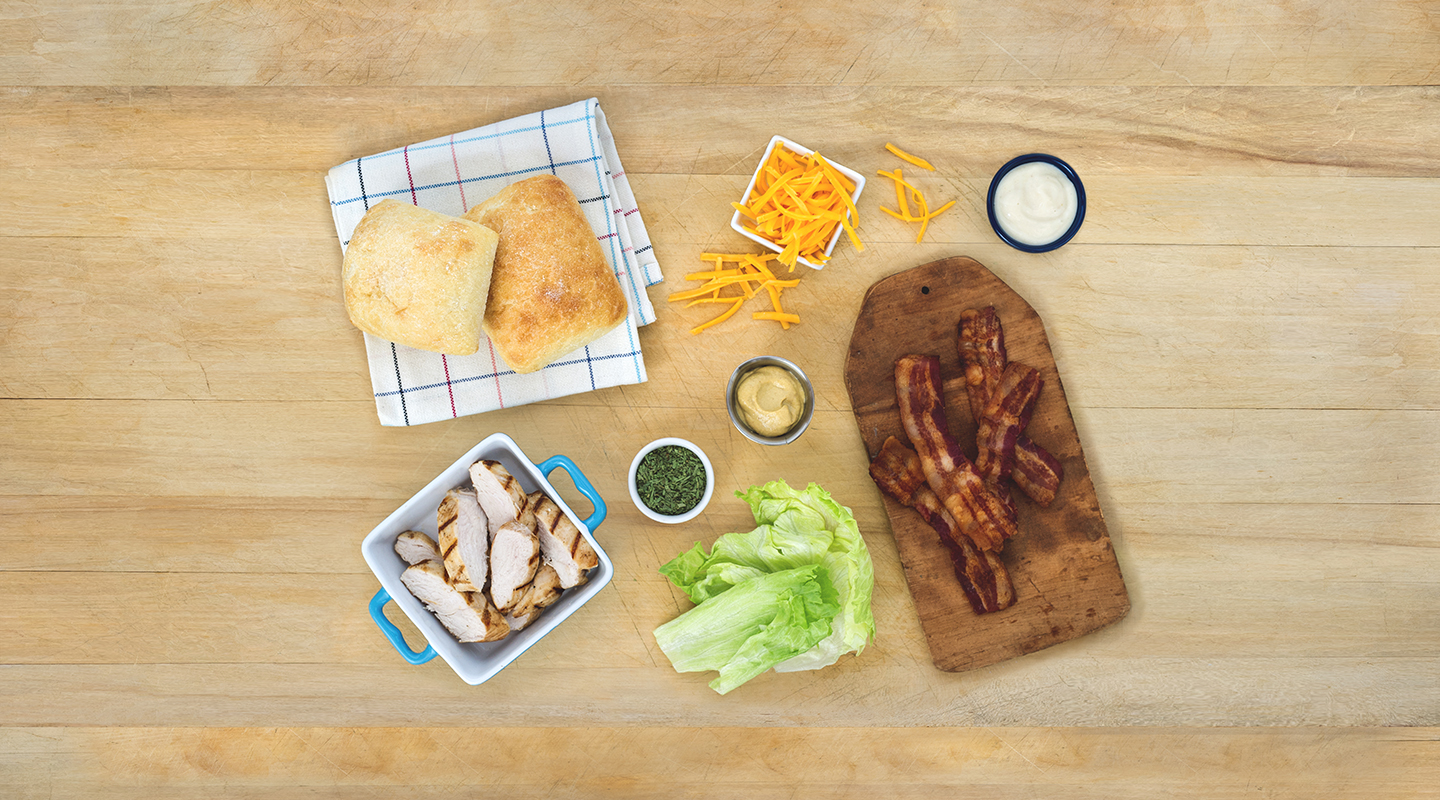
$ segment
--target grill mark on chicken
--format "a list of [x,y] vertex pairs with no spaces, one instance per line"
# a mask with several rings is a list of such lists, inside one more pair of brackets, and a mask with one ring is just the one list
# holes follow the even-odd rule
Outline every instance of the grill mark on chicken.
[[482,459],[471,465],[469,471],[479,504],[488,521],[490,539],[494,538],[501,526],[520,517],[527,507],[526,495],[518,480],[502,465],[496,461]]
[[[446,514],[447,509],[453,512],[454,508],[453,503],[447,505],[446,501],[443,501],[439,509],[437,531],[442,531],[453,526],[456,523],[458,515],[454,513]],[[453,542],[451,545],[442,549],[442,554],[448,556],[454,548]],[[447,496],[446,500],[450,500]]]
[[569,588],[579,584],[586,571],[599,565],[598,555],[585,538],[579,529],[549,497],[537,492],[531,495],[531,505],[534,510],[535,528],[545,563],[552,565],[559,575],[562,587]]
[[447,573],[458,590],[474,592],[484,589],[488,574],[488,526],[474,492],[462,489],[453,489],[446,493],[437,511],[440,544]]
[[448,562],[458,547],[458,537],[453,535],[447,535],[447,531],[453,531],[454,527],[458,521],[458,504],[453,496],[453,491],[444,497],[437,511],[437,530],[443,560]]

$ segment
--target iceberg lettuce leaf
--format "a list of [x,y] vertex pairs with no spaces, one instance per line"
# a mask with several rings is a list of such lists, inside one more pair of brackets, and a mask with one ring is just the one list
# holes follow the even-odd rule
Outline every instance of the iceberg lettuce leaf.
[[776,666],[776,671],[783,672],[816,669],[831,665],[847,652],[860,653],[873,637],[875,631],[871,601],[874,583],[873,564],[856,522],[850,510],[834,501],[830,494],[813,482],[803,491],[796,491],[782,481],[774,481],[739,495],[750,504],[756,522],[773,528],[798,524],[823,525],[829,536],[828,547],[818,558],[826,567],[836,588],[841,609],[834,621],[832,634],[811,650]]
[[[875,632],[871,602],[874,580],[871,558],[850,509],[836,503],[826,490],[813,483],[798,492],[779,480],[735,494],[749,504],[758,527],[749,532],[724,534],[715,541],[708,556],[700,542],[659,569],[698,606],[655,632],[665,629],[762,579],[773,604],[790,604],[789,610],[775,607],[765,612],[776,615],[757,623],[765,615],[750,608],[743,626],[740,619],[731,620],[732,632],[707,631],[704,636],[717,639],[740,638],[721,647],[726,659],[704,661],[710,666],[697,666],[693,645],[679,646],[676,631],[666,633],[686,664],[674,663],[678,671],[717,669],[723,674],[716,682],[731,688],[773,666],[778,671],[815,670],[834,663],[845,653],[862,651]],[[814,603],[795,606],[796,597],[808,597],[807,591],[781,598],[768,576],[792,572],[803,567],[822,567],[823,586],[832,610],[822,620],[812,617]],[[802,649],[775,657],[816,632],[821,633]],[[707,610],[703,616],[710,624],[723,628],[727,620]],[[775,619],[785,620],[761,636],[755,624],[769,624]],[[741,595],[745,604],[759,603],[753,589]],[[807,633],[799,639],[781,632],[802,629]],[[682,624],[680,631],[690,637],[696,633]],[[737,665],[724,668],[737,658]]]
[[823,566],[817,564],[758,575],[700,604],[655,631],[656,641],[678,672],[717,670],[720,675],[709,685],[722,695],[785,660],[806,651],[828,635],[836,612],[835,591]]

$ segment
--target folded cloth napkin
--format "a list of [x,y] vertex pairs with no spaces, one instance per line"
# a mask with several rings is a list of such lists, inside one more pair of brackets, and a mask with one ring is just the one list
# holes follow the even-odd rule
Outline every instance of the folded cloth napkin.
[[418,350],[364,334],[375,400],[382,426],[414,425],[647,380],[636,329],[656,319],[645,288],[663,279],[605,118],[595,98],[342,163],[325,178],[342,251],[365,212],[374,204],[390,197],[456,217],[510,184],[545,172],[561,178],[575,193],[630,304],[627,321],[597,341],[536,372],[522,375],[507,368],[487,338],[475,356],[450,356]]

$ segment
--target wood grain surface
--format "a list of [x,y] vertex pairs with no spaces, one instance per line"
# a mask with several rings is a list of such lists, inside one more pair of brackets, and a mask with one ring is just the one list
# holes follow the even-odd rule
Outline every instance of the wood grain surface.
[[974,460],[976,428],[965,387],[964,367],[956,348],[961,311],[994,306],[1001,321],[1010,360],[1038,369],[1044,384],[1025,432],[1060,462],[1064,476],[1054,501],[1044,509],[1015,491],[1019,533],[1005,543],[1002,555],[1016,591],[1015,605],[1000,611],[977,616],[959,586],[948,550],[918,513],[886,495],[884,502],[905,575],[936,667],[949,671],[975,669],[1066,642],[1116,622],[1130,610],[1128,594],[1042,320],[1031,306],[983,265],[968,257],[954,257],[911,268],[881,280],[867,290],[853,330],[845,368],[845,383],[867,455],[873,459],[889,436],[909,442],[900,421],[895,385],[895,361],[909,353],[939,357],[948,429],[968,458]]
[[[565,0],[540,6],[447,2],[0,0],[0,766],[0,798],[540,797],[1440,798],[1440,76],[1440,23],[1431,0],[1143,2],[635,3]],[[648,382],[404,430],[379,427],[361,338],[341,307],[339,251],[322,176],[346,160],[593,97],[604,107],[666,279],[649,291],[660,318],[640,331]],[[867,451],[844,380],[851,336],[869,286],[914,267],[964,255],[982,264],[1039,315],[1132,608],[1123,620],[1058,646],[955,674],[936,669],[885,501],[866,474]],[[444,664],[407,665],[365,614],[378,585],[358,553],[365,533],[474,443],[501,430],[532,456],[570,455],[610,504],[600,535],[617,576],[587,607],[483,687],[465,686]],[[650,632],[689,607],[655,568],[695,543],[754,526],[734,491],[774,479],[819,483],[853,510],[874,560],[877,637],[865,651],[818,672],[763,675],[723,698],[669,665]],[[746,248],[726,222],[768,139],[784,134],[868,175],[897,166],[887,141],[936,165],[905,172],[935,202],[956,201],[925,233],[880,212],[888,182],[876,176],[859,209],[863,252],[846,243],[784,296],[804,322],[788,331],[740,318],[691,337],[711,310],[665,303],[705,252]],[[1012,156],[1040,150],[1064,157],[1086,181],[1088,218],[1075,241],[1042,256],[1011,251],[987,228],[983,194],[994,171]],[[816,418],[801,440],[780,449],[753,445],[733,430],[719,398],[735,364],[763,353],[800,363],[817,388]],[[627,501],[625,468],[644,443],[671,434],[697,441],[716,465],[717,492],[705,514],[683,527],[652,524]]]

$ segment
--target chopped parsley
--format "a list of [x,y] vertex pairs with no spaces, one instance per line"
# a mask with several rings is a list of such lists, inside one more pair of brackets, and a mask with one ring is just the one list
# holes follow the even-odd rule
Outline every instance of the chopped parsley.
[[697,506],[703,497],[707,481],[706,468],[697,455],[688,449],[677,445],[665,445],[646,454],[637,467],[636,478],[637,493],[644,504],[659,515],[676,516],[684,514]]

